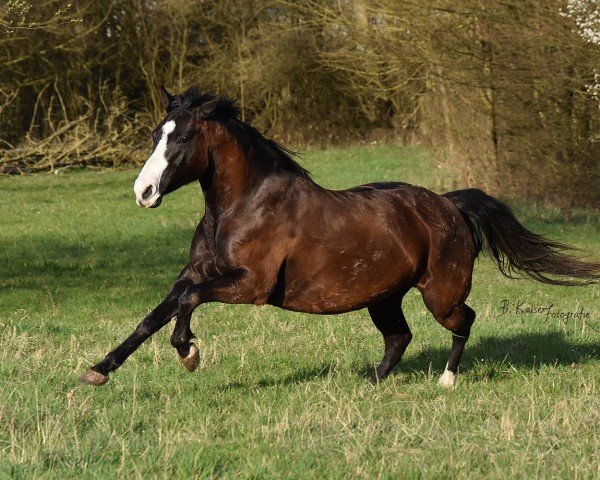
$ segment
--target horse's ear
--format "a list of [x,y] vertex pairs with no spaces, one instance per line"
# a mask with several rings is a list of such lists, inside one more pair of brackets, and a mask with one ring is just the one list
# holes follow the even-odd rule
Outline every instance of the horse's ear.
[[159,87],[161,99],[165,110],[169,111],[169,109],[172,103],[174,96],[169,93],[163,85],[160,85],[160,89]]
[[198,119],[207,119],[215,116],[218,107],[221,99],[217,97],[205,103],[198,107],[196,111],[196,115]]

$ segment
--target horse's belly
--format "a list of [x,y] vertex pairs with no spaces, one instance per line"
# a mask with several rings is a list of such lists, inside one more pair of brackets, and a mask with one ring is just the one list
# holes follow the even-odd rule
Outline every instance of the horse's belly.
[[380,298],[396,290],[410,288],[415,282],[419,266],[414,258],[409,258],[398,251],[374,249],[365,254],[337,252],[333,254],[325,249],[312,249],[310,255],[293,256],[286,261],[285,273],[280,279],[276,290],[280,292],[269,302],[287,309],[311,313],[341,313],[366,307],[374,303]]

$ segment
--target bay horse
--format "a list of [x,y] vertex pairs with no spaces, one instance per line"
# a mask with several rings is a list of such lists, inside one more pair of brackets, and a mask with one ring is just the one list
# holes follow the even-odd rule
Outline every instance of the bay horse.
[[488,254],[507,277],[518,271],[539,281],[559,285],[580,285],[600,279],[600,263],[584,261],[565,254],[566,245],[545,239],[522,226],[507,206],[478,189],[459,190],[440,195],[426,189],[404,183],[373,183],[336,192],[320,187],[292,157],[292,153],[238,118],[240,113],[233,100],[192,88],[179,95],[172,95],[162,86],[160,91],[167,115],[153,131],[154,148],[134,184],[137,205],[156,209],[165,195],[192,181],[199,181],[205,200],[205,214],[196,229],[190,249],[190,259],[164,300],[148,314],[123,343],[81,376],[81,382],[98,386],[107,382],[109,373],[115,371],[144,341],[176,317],[171,341],[185,367],[193,372],[199,364],[199,354],[190,325],[192,311],[208,301],[235,304],[273,305],[287,310],[318,314],[336,314],[366,308],[384,340],[384,354],[370,381],[384,380],[398,363],[413,337],[402,309],[402,299],[409,289],[416,286],[433,317],[452,334],[452,348],[439,384],[454,387],[459,363],[476,314],[465,302],[470,290],[474,262],[481,250]]

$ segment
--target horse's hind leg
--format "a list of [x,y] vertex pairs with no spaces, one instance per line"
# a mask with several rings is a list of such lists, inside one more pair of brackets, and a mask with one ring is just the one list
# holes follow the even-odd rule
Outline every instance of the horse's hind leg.
[[450,317],[445,320],[449,327],[452,333],[452,338],[453,342],[451,352],[445,370],[439,380],[440,385],[448,387],[453,387],[456,382],[456,377],[460,360],[466,343],[470,335],[470,329],[474,321],[476,314],[468,305],[463,304],[461,309],[454,314],[455,319]]
[[427,289],[421,289],[424,302],[437,321],[452,333],[453,342],[451,352],[445,369],[439,381],[440,385],[447,387],[455,387],[459,363],[466,343],[470,335],[471,327],[475,319],[475,312],[463,302],[469,291],[468,287],[461,291],[448,285],[445,289],[437,289],[430,285]]
[[400,294],[395,294],[368,308],[371,317],[376,327],[382,334],[384,338],[385,349],[383,358],[370,379],[372,383],[376,383],[380,380],[385,379],[400,360],[408,345],[412,339],[412,335],[403,313],[401,304],[404,293]]

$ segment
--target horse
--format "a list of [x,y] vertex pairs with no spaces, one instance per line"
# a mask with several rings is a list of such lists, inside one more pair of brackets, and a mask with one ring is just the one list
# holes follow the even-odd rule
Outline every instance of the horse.
[[176,318],[170,341],[186,369],[192,372],[199,366],[199,354],[190,325],[192,312],[203,303],[271,305],[292,311],[319,314],[336,314],[367,308],[373,323],[383,337],[384,355],[370,379],[374,384],[386,378],[401,359],[413,336],[402,309],[403,296],[415,286],[433,317],[451,333],[452,343],[449,357],[439,383],[447,388],[456,385],[459,363],[477,314],[465,302],[470,292],[474,262],[480,251],[492,257],[503,274],[513,278],[518,272],[546,284],[580,286],[600,279],[600,263],[580,259],[564,252],[571,248],[527,230],[505,204],[477,189],[459,190],[440,195],[421,187],[399,182],[372,183],[336,192],[319,186],[295,159],[294,153],[262,135],[256,128],[240,120],[240,110],[232,99],[193,87],[181,94],[171,95],[162,85],[159,92],[167,114],[153,131],[153,151],[135,181],[134,190],[138,206],[156,209],[165,195],[198,180],[205,199],[205,213],[194,233],[188,262],[162,302],[145,317],[129,337],[80,377],[82,382],[100,387],[146,339]]

